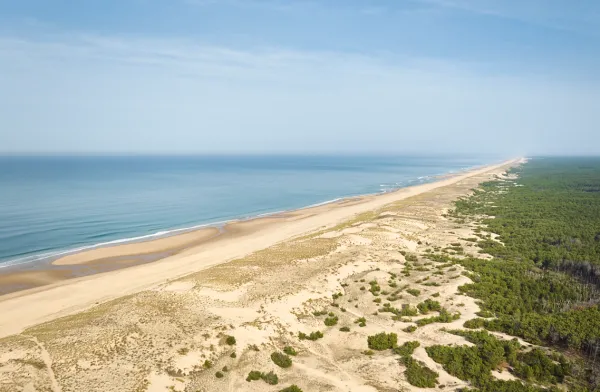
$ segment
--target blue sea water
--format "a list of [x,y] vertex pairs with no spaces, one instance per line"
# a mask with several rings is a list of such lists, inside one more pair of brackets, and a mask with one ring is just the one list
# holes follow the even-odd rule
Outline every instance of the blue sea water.
[[377,193],[429,181],[435,176],[497,161],[492,157],[360,156],[289,156],[119,157],[28,157],[0,156],[0,267],[43,260],[69,251],[105,244],[163,235],[201,225],[304,207],[343,197]]

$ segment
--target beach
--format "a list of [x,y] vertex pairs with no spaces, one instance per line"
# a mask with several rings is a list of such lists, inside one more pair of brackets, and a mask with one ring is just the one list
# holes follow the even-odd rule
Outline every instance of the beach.
[[[382,194],[349,198],[313,207],[228,223],[219,228],[209,227],[153,240],[92,249],[56,259],[49,265],[28,271],[14,271],[0,276],[0,286],[28,287],[0,296],[0,370],[17,380],[29,379],[32,385],[51,384],[51,390],[117,390],[122,383],[129,390],[161,391],[173,385],[176,390],[240,390],[241,386],[259,390],[243,381],[243,374],[253,362],[267,366],[263,358],[248,351],[250,346],[280,346],[294,331],[316,329],[311,311],[330,302],[332,294],[344,289],[341,283],[364,279],[383,279],[406,262],[404,252],[418,253],[428,247],[454,241],[468,237],[472,228],[453,225],[443,216],[454,199],[467,194],[481,182],[500,176],[522,160],[512,160],[444,177],[436,181]],[[370,391],[374,388],[359,371],[360,363],[348,350],[359,345],[359,336],[353,336],[344,350],[336,346],[344,336],[325,336],[326,351],[307,345],[307,361],[297,364],[301,371],[288,375],[290,379],[309,376],[332,385],[334,390]],[[449,309],[461,310],[460,324],[478,310],[474,300],[465,297],[455,300],[456,287],[468,281],[467,277],[451,273],[439,277],[439,286],[425,286],[420,289],[423,294],[436,291]],[[226,362],[231,348],[222,342],[224,335],[236,335],[239,358],[235,363],[237,378],[232,373],[226,386],[214,386],[197,367],[207,360],[220,364]],[[462,339],[441,334],[433,326],[420,329],[415,336],[426,342],[447,342]],[[41,358],[43,365],[10,370],[9,361],[20,356]],[[118,383],[108,380],[116,363],[126,364],[127,371],[117,370]],[[380,363],[382,378],[376,385],[392,384],[383,370],[392,363]],[[362,333],[374,332],[384,321],[367,324]],[[418,349],[414,355],[435,368],[423,350]],[[461,381],[447,375],[445,382],[461,385]],[[367,313],[357,309],[347,311],[357,317]],[[111,326],[109,330],[98,330],[97,325]],[[156,357],[135,361],[135,356]],[[415,285],[418,275],[407,279]],[[344,366],[330,367],[341,360]],[[371,305],[361,299],[361,307]]]

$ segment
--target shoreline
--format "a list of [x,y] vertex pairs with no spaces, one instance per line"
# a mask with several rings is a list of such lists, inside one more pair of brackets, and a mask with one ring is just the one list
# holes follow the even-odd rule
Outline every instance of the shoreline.
[[[396,191],[357,198],[344,199],[329,204],[291,211],[276,215],[229,223],[217,237],[205,239],[203,243],[183,249],[179,252],[156,261],[117,269],[104,273],[66,279],[60,276],[44,285],[0,296],[0,311],[4,316],[0,323],[0,337],[16,333],[27,327],[81,311],[97,304],[152,288],[162,283],[204,270],[210,267],[228,262],[266,248],[286,240],[334,226],[353,218],[362,213],[375,210],[394,202],[457,183],[472,176],[481,175],[518,163],[518,158],[497,164],[481,167],[464,172],[460,172],[433,182],[402,188]],[[89,259],[86,263],[57,265],[67,270],[89,265]],[[143,252],[148,242],[135,244],[139,249],[138,254]],[[0,276],[0,286],[4,282]],[[26,309],[36,309],[35,313]]]
[[416,180],[429,179],[415,184],[375,193],[345,196],[292,209],[259,214],[246,217],[199,224],[185,228],[177,228],[129,238],[118,239],[92,245],[87,245],[63,251],[58,250],[51,255],[37,255],[41,258],[7,265],[0,264],[0,298],[5,295],[25,290],[32,289],[65,280],[79,278],[155,262],[181,253],[223,235],[228,227],[237,223],[277,217],[286,217],[290,214],[301,213],[312,209],[350,202],[394,193],[404,189],[433,183],[484,168],[491,165],[479,165],[445,173],[421,177]]
[[[256,214],[248,213],[248,215],[210,222],[199,223],[188,227],[179,227],[166,229],[148,234],[144,233],[136,234],[132,237],[110,239],[106,241],[92,244],[75,246],[71,248],[51,250],[47,252],[9,259],[0,262],[0,276],[9,272],[16,272],[35,269],[41,269],[49,265],[61,265],[57,261],[80,254],[107,248],[115,248],[125,245],[149,243],[213,228],[221,229],[228,224],[293,212],[336,203],[345,200],[384,195],[384,194],[396,192],[402,189],[431,183],[462,174],[488,166],[496,164],[496,162],[487,164],[472,166],[457,170],[451,170],[445,173],[429,175],[408,180],[408,185],[392,187],[378,192],[341,196],[325,201],[282,210]],[[0,296],[3,294],[0,288]]]

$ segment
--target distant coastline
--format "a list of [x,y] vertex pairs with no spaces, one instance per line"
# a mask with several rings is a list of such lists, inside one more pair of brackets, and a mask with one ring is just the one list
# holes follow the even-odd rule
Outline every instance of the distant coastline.
[[213,221],[209,220],[197,222],[186,226],[169,228],[162,228],[130,237],[115,238],[95,243],[91,242],[58,248],[59,249],[36,252],[22,256],[3,259],[0,253],[0,274],[8,270],[13,271],[20,268],[35,268],[37,264],[41,267],[57,260],[71,255],[103,248],[152,241],[188,233],[201,229],[214,227],[221,228],[229,223],[284,213],[302,209],[325,205],[349,198],[369,196],[388,192],[392,192],[405,187],[419,184],[428,183],[452,174],[471,170],[481,165],[474,165],[465,167],[452,169],[443,172],[422,176],[417,176],[405,180],[401,183],[380,183],[378,191],[356,194],[346,194],[338,195],[331,199],[306,205],[300,205],[293,208],[282,210],[275,208],[262,207],[272,211],[261,213],[243,213],[235,215],[227,219]]
[[244,236],[262,230],[274,230],[279,226],[285,227],[287,223],[332,210],[379,199],[384,196],[404,191],[410,191],[426,185],[433,185],[437,182],[452,178],[487,167],[487,165],[468,168],[462,170],[421,179],[421,184],[399,188],[395,190],[358,196],[343,197],[297,209],[263,214],[258,216],[215,223],[198,225],[190,228],[174,230],[129,240],[120,240],[105,244],[64,252],[57,256],[45,258],[41,261],[12,265],[0,269],[0,296],[38,287],[59,283],[65,280],[76,279],[158,261],[176,256],[184,255],[187,251],[224,240]]

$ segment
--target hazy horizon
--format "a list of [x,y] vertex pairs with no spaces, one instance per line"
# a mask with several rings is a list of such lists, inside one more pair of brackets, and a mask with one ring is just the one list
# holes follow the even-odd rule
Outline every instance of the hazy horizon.
[[600,76],[600,32],[600,4],[590,0],[577,2],[529,0],[409,0],[401,2],[322,1],[242,0],[135,0],[69,4],[59,1],[24,0],[17,3],[0,3],[0,155],[127,155],[350,154],[471,154],[509,156],[570,155],[600,155]]

